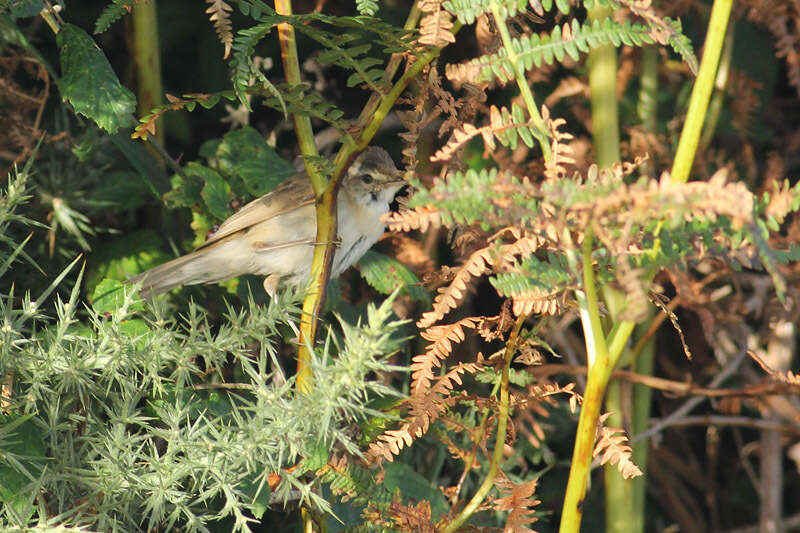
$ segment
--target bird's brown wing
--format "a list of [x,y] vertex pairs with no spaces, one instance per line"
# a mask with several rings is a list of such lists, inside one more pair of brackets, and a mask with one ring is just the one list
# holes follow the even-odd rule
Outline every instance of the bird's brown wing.
[[229,236],[284,213],[314,203],[314,194],[308,177],[304,174],[298,174],[291,177],[282,183],[273,191],[247,204],[221,224],[217,231],[209,237],[205,243],[200,246],[198,250],[203,249]]

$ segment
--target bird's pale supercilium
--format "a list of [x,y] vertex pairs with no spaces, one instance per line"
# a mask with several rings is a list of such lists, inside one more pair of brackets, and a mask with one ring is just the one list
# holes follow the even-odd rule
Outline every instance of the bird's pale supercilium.
[[[245,274],[265,275],[264,287],[272,296],[279,281],[297,285],[308,281],[316,238],[315,200],[309,179],[304,172],[288,179],[271,192],[247,204],[229,218],[195,251],[161,265],[132,278],[128,282],[142,282],[141,295],[147,299],[181,285],[217,283]],[[384,231],[380,217],[389,211],[389,204],[404,183],[402,176],[386,151],[376,146],[364,151],[350,166],[343,180],[337,197],[338,235],[331,276],[336,277],[353,264],[377,241]]]

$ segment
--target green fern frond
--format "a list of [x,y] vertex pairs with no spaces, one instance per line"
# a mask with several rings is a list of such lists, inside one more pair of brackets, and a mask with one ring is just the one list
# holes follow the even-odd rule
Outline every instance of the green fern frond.
[[107,5],[95,23],[94,33],[99,34],[104,32],[115,22],[127,14],[130,13],[134,3],[134,0],[113,0],[111,4]]
[[489,281],[502,296],[511,297],[538,289],[550,292],[566,289],[572,280],[564,258],[553,253],[548,253],[548,260],[544,261],[534,256],[525,257],[517,266],[514,271],[497,274],[496,276],[490,277]]
[[373,47],[368,43],[363,43],[347,46],[355,41],[361,41],[360,36],[348,33],[336,34],[318,29],[309,25],[299,25],[296,29],[325,46],[326,50],[319,55],[318,59],[321,63],[333,65],[355,71],[347,80],[348,87],[352,87],[364,82],[372,90],[376,92],[380,90],[378,83],[383,74],[383,69],[372,68],[383,63],[380,59],[366,55]]
[[423,289],[417,276],[404,265],[395,259],[369,249],[359,261],[358,266],[362,276],[368,284],[378,291],[384,294],[389,294],[399,288],[408,293],[413,300],[429,305],[431,301],[429,293]]
[[379,8],[378,1],[376,0],[356,0],[356,9],[360,15],[373,16],[376,14]]
[[[588,53],[590,49],[606,44],[636,46],[654,43],[653,38],[649,35],[650,27],[640,24],[633,24],[627,21],[618,23],[609,18],[582,24],[574,18],[570,24],[555,27],[549,35],[534,34],[513,39],[512,45],[520,62],[520,67],[526,70],[563,61],[566,56],[578,61],[580,53]],[[504,83],[510,81],[514,70],[508,58],[506,50],[502,49],[497,53],[480,57],[466,64],[479,69],[477,81],[488,81],[495,77]]]
[[302,84],[295,86],[282,83],[274,87],[277,94],[260,95],[263,97],[262,104],[278,110],[286,109],[288,112],[306,115],[319,119],[341,130],[347,129],[347,123],[342,119],[344,112],[330,102],[311,90],[309,84]]
[[698,59],[694,53],[693,48],[689,39],[683,32],[680,20],[670,20],[667,16],[663,19],[674,29],[674,33],[669,36],[668,43],[674,51],[680,55],[690,68],[695,75],[698,71]]
[[458,18],[462,24],[472,24],[481,15],[490,11],[495,4],[499,8],[501,13],[505,15],[505,18],[512,17],[518,13],[526,11],[528,4],[528,0],[446,0],[442,5],[445,9]]
[[[421,189],[410,199],[410,207],[420,207],[433,204],[440,210],[443,224],[448,225],[453,223],[470,225],[478,223],[485,229],[506,225],[503,221],[510,213],[507,209],[508,205],[501,205],[509,187],[520,187],[519,179],[508,173],[501,173],[494,169],[486,169],[478,170],[470,169],[465,172],[456,172],[449,175],[446,180],[436,180],[431,190]],[[525,209],[534,214],[538,208],[538,202],[533,196],[525,197],[520,193],[514,196],[514,216],[521,216]]]
[[252,59],[256,46],[260,40],[270,33],[275,23],[278,22],[277,17],[261,17],[262,23],[247,29],[240,30],[233,42],[232,48],[233,52],[231,60],[231,77],[234,90],[240,101],[248,111],[252,111],[247,95],[254,82],[274,97],[284,115],[289,115],[281,94],[277,89],[256,66]]

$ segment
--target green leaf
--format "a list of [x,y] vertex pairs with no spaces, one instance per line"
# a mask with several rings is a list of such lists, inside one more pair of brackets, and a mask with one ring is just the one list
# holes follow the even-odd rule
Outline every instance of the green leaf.
[[62,98],[73,106],[76,112],[93,120],[102,128],[112,134],[122,127],[132,125],[132,114],[136,107],[136,100],[132,92],[121,85],[105,56],[89,35],[78,27],[71,24],[65,24],[57,36],[57,41],[60,51],[62,77],[59,83]]
[[269,506],[271,491],[269,485],[264,481],[263,483],[256,480],[246,480],[239,484],[239,488],[243,493],[249,497],[250,505],[250,509],[256,519],[261,519]]
[[247,127],[230,132],[223,137],[216,150],[219,170],[224,174],[241,177],[249,193],[255,196],[261,196],[271,191],[281,182],[296,173],[295,169],[290,163],[279,157],[275,150],[268,146],[262,135],[252,127]]
[[202,190],[201,195],[210,213],[222,221],[232,214],[228,203],[232,200],[231,188],[217,173],[210,170],[206,178],[206,183]]
[[414,301],[430,304],[430,296],[427,291],[420,286],[420,282],[416,275],[404,265],[395,259],[369,249],[359,261],[357,266],[366,282],[378,291],[384,294],[390,294],[398,287],[403,287],[403,291],[408,293]]
[[437,488],[410,466],[400,462],[396,461],[383,465],[386,473],[383,485],[388,490],[392,492],[398,489],[404,501],[412,499],[416,501],[430,501],[432,517],[434,522],[448,510],[448,506],[441,491]]
[[86,289],[90,294],[106,278],[123,281],[136,274],[163,263],[172,258],[162,250],[163,241],[161,237],[151,230],[140,230],[121,236],[116,237],[113,241],[103,246],[92,254],[86,279]]
[[[113,313],[119,309],[123,304],[125,300],[124,295],[125,284],[119,280],[105,279],[96,286],[90,300],[96,312],[100,314]],[[144,308],[143,302],[136,302],[129,308],[133,310],[140,310]]]
[[41,11],[44,7],[44,3],[43,0],[11,0],[8,4],[12,17],[16,19],[19,18],[24,18],[38,16]]

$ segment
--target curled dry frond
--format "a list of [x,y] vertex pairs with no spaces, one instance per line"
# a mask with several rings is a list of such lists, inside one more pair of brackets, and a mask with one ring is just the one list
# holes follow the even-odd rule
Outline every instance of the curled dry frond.
[[494,484],[503,496],[495,499],[493,506],[497,511],[509,511],[503,533],[536,533],[526,526],[538,520],[532,514],[535,506],[541,504],[540,500],[532,498],[537,486],[537,478],[521,484],[516,484],[502,473],[494,480]]
[[475,317],[468,317],[453,324],[436,326],[430,328],[422,332],[421,336],[431,342],[425,353],[414,357],[410,367],[412,380],[411,387],[412,396],[416,396],[431,387],[431,382],[434,378],[433,369],[441,366],[441,361],[448,357],[452,349],[453,343],[461,343],[465,337],[464,328],[475,329],[480,321]]
[[406,231],[419,230],[424,232],[432,227],[436,228],[442,225],[441,216],[440,211],[431,205],[398,212],[391,212],[383,216],[382,221],[389,227],[390,231]]
[[439,289],[439,293],[434,300],[432,310],[424,313],[416,325],[420,328],[428,328],[452,309],[458,306],[463,299],[468,289],[468,285],[473,279],[481,276],[488,271],[492,263],[493,247],[486,246],[473,253],[470,257],[458,270],[452,282],[447,286]]
[[424,14],[420,21],[420,32],[419,43],[425,45],[440,47],[444,46],[455,41],[455,37],[451,30],[453,23],[452,15],[442,7],[442,0],[421,0],[418,5],[420,9]]
[[232,26],[230,16],[231,6],[223,0],[206,0],[209,5],[205,13],[210,14],[209,19],[213,24],[218,37],[224,48],[223,58],[227,59],[231,51],[233,43],[233,39]]
[[569,174],[568,168],[572,168],[575,163],[572,149],[568,143],[575,137],[567,132],[563,132],[558,129],[567,123],[563,118],[550,119],[550,110],[545,106],[542,106],[541,113],[544,121],[549,131],[551,142],[551,157],[545,161],[545,178],[549,180],[560,180],[566,178]]
[[596,445],[593,452],[593,458],[601,454],[600,462],[601,466],[607,464],[616,465],[625,480],[642,475],[641,471],[633,462],[631,457],[632,451],[631,447],[627,444],[628,438],[624,433],[623,428],[609,428],[602,425],[611,413],[607,413],[600,416]]

